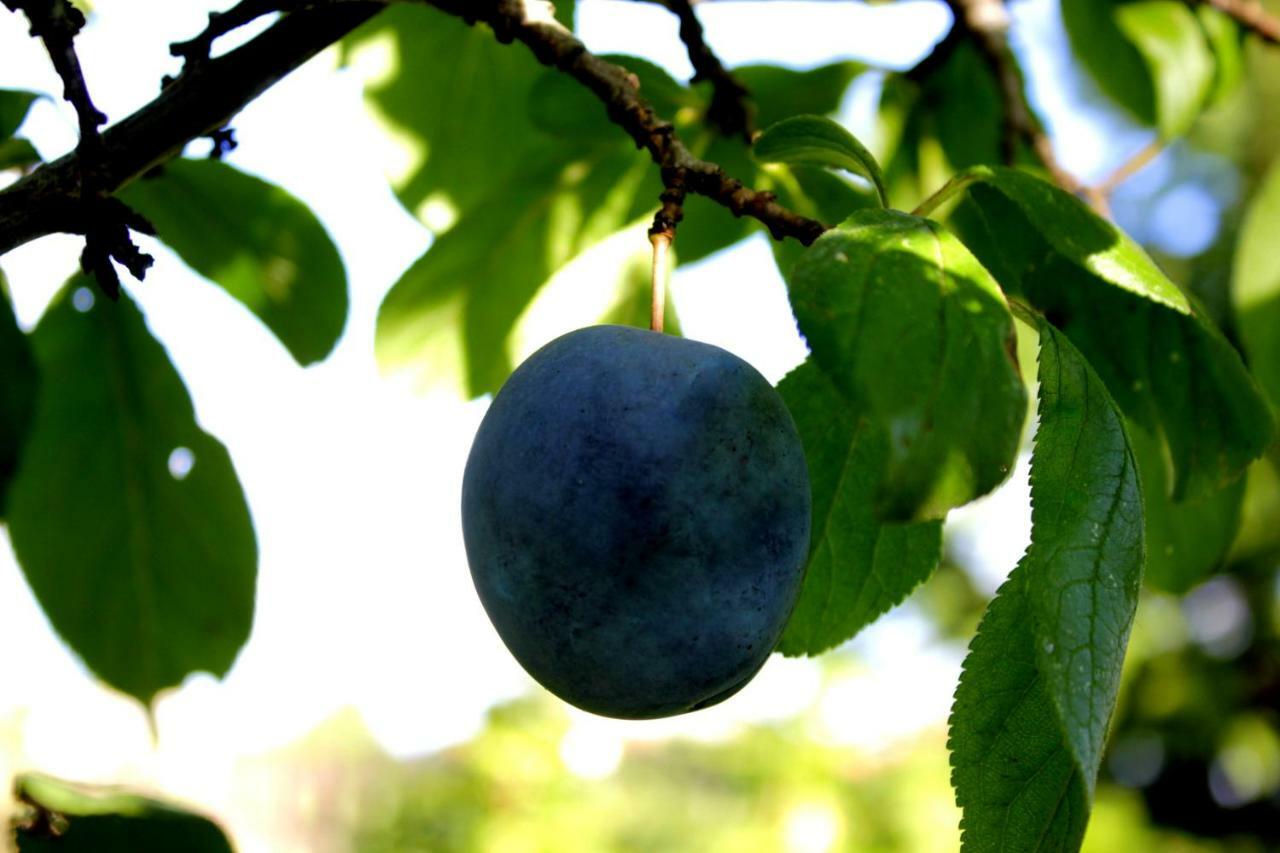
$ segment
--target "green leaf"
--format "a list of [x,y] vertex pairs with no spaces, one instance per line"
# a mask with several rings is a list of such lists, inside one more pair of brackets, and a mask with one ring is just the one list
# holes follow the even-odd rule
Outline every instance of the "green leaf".
[[[1004,160],[1004,107],[999,85],[988,63],[971,43],[957,44],[939,64],[929,66],[925,75],[890,75],[882,88],[879,115],[883,171],[890,194],[903,208],[910,208],[951,177],[956,170]],[[1035,161],[1023,143],[1014,151],[1020,162]]]
[[778,387],[795,420],[805,451],[812,491],[813,521],[809,561],[800,595],[777,650],[786,655],[814,655],[845,641],[903,599],[937,567],[941,554],[941,522],[932,521],[907,524],[882,523],[876,516],[875,500],[888,442],[886,431],[858,412],[811,359],[786,376]]
[[34,415],[38,381],[35,362],[27,337],[19,328],[7,295],[3,275],[0,273],[0,518],[4,517],[8,488],[21,459],[22,449]]
[[1155,88],[1143,56],[1121,30],[1116,19],[1119,3],[1115,0],[1061,0],[1061,15],[1073,51],[1102,91],[1140,122],[1149,125],[1156,124]]
[[1164,140],[1182,136],[1196,119],[1212,93],[1217,72],[1215,59],[1197,15],[1180,0],[1066,0],[1061,4],[1064,23],[1074,51],[1101,89],[1141,123],[1155,126]]
[[969,198],[951,218],[966,242],[1010,294],[1027,300],[1064,331],[1099,373],[1126,414],[1145,429],[1164,438],[1172,465],[1175,500],[1207,495],[1229,484],[1272,440],[1273,420],[1264,400],[1234,348],[1198,307],[1171,282],[1137,244],[1070,194],[1032,175],[1011,169],[979,167],[956,178],[955,186],[970,185]]
[[1063,334],[1041,321],[1039,424],[1031,472],[1033,543],[991,604],[966,657],[951,716],[952,779],[963,814],[964,850],[1077,850],[1084,832],[1137,599],[1143,562],[1142,505],[1136,466],[1125,435],[1123,418],[1100,380]]
[[1206,4],[1198,4],[1194,8],[1215,60],[1215,71],[1213,88],[1209,100],[1209,105],[1216,105],[1224,101],[1238,90],[1245,77],[1245,60],[1240,28],[1231,17],[1221,10]]
[[20,808],[15,825],[16,841],[21,852],[58,851],[62,853],[166,853],[180,850],[186,853],[232,853],[233,848],[223,831],[211,820],[168,803],[112,787],[75,784],[39,774],[26,773],[15,778],[15,795],[26,807],[26,814]]
[[1145,61],[1154,86],[1156,124],[1162,138],[1173,139],[1185,134],[1198,117],[1212,91],[1215,78],[1215,60],[1197,16],[1182,0],[1141,0],[1122,4],[1115,9],[1116,25],[1134,45]]
[[1270,169],[1249,204],[1237,246],[1232,283],[1232,297],[1238,320],[1239,332],[1254,375],[1268,395],[1272,406],[1280,410],[1280,253],[1276,249],[1276,235],[1280,233],[1280,163]]
[[1164,448],[1158,436],[1129,420],[1127,430],[1143,484],[1147,553],[1145,576],[1150,587],[1176,594],[1183,594],[1202,581],[1222,564],[1233,542],[1240,520],[1241,503],[1244,495],[1245,477],[1240,477],[1221,489],[1199,497],[1177,502],[1171,500],[1172,485],[1163,456]]
[[803,254],[791,277],[791,301],[815,361],[855,405],[888,431],[890,439],[878,510],[889,519],[941,517],[947,510],[988,492],[1007,477],[1016,454],[1026,411],[1026,393],[1016,364],[1014,328],[1009,309],[993,279],[959,241],[929,220],[892,211],[864,210],[821,237]]
[[[799,166],[786,167],[778,165],[762,174],[761,188],[772,188],[781,204],[806,216],[827,223],[842,222],[856,211],[880,206],[880,199],[874,192],[852,185],[840,175],[820,168]],[[770,244],[779,270],[785,280],[789,280],[793,268],[807,248],[795,240],[771,240]]]
[[848,87],[856,77],[867,70],[866,66],[856,62],[844,61],[804,70],[789,69],[771,65],[748,65],[732,69],[733,76],[747,88],[754,107],[757,127],[767,127],[791,116],[804,115],[826,115],[834,112],[839,108]]
[[581,251],[624,225],[636,188],[651,168],[646,158],[628,146],[607,148],[566,165],[554,158],[518,176],[449,231],[442,235],[390,290],[379,311],[376,343],[379,362],[385,370],[412,373],[420,386],[460,381],[464,392],[472,396],[497,391],[512,368],[507,340],[520,314],[551,275]]
[[257,553],[255,535],[240,485],[225,447],[197,425],[188,393],[170,361],[127,296],[80,311],[93,300],[90,282],[78,276],[48,311],[31,337],[41,378],[35,417],[9,497],[10,535],[20,566],[53,627],[99,678],[145,703],[198,669],[224,675],[249,634],[252,619]]
[[850,133],[835,121],[822,116],[795,116],[771,126],[755,140],[754,153],[758,161],[839,168],[869,179],[875,188],[883,206],[889,205],[882,175],[874,156]]
[[28,91],[0,89],[0,142],[5,141],[15,133],[24,121],[31,106],[40,96]]
[[397,5],[389,8],[351,35],[344,44],[348,58],[367,50],[391,63],[389,72],[366,84],[366,99],[373,113],[387,123],[399,139],[410,147],[411,161],[393,177],[393,186],[406,209],[421,214],[425,202],[439,202],[462,216],[512,179],[529,157],[563,144],[539,130],[530,120],[528,104],[531,89],[545,69],[526,49],[501,44],[485,24],[468,25],[462,18],[420,5]]
[[279,187],[239,171],[222,161],[177,159],[167,164],[159,176],[135,182],[120,197],[154,223],[160,236],[192,269],[215,282],[251,310],[279,339],[300,364],[310,364],[329,355],[343,331],[349,304],[346,274],[341,257],[323,226],[305,205]]
[[24,168],[40,162],[40,156],[34,147],[28,140],[19,138],[10,138],[0,142],[0,171],[17,168]]

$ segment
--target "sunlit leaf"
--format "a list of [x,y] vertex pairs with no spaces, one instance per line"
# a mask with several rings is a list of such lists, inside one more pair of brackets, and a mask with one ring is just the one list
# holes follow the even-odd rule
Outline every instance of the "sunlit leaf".
[[1136,466],[1125,435],[1123,418],[1101,381],[1062,333],[1041,322],[1039,425],[1031,468],[1032,544],[991,604],[966,658],[951,717],[952,780],[963,812],[964,850],[1076,850],[1083,836],[1137,599],[1143,562],[1142,505]]
[[1272,406],[1280,408],[1280,253],[1277,249],[1277,237],[1280,233],[1280,165],[1270,170],[1250,203],[1240,236],[1233,269],[1232,294],[1239,330],[1252,372],[1269,396]]
[[347,51],[389,49],[392,72],[366,85],[366,98],[371,108],[412,146],[416,159],[393,178],[396,192],[408,210],[418,212],[427,199],[439,201],[462,215],[510,180],[533,152],[553,150],[558,141],[538,129],[529,118],[528,100],[532,85],[546,70],[527,49],[501,44],[485,24],[468,25],[462,18],[419,4],[394,4],[346,39]]
[[241,172],[222,161],[175,159],[157,176],[133,183],[120,196],[154,223],[160,236],[191,268],[218,284],[251,310],[282,342],[298,362],[305,365],[323,358],[332,350],[345,324],[349,304],[346,274],[340,255],[321,223],[304,204],[279,187]]
[[1171,139],[1183,135],[1195,121],[1212,91],[1215,77],[1215,61],[1198,18],[1189,6],[1179,0],[1142,0],[1120,4],[1115,11],[1117,25],[1143,57],[1154,85],[1156,124],[1162,138]]
[[1229,484],[1272,441],[1273,421],[1262,396],[1234,349],[1196,304],[1175,286],[1136,243],[1069,193],[1027,173],[1003,168],[977,168],[957,180],[975,182],[953,219],[968,245],[1008,292],[1027,300],[1067,334],[1106,383],[1112,395],[1131,419],[1166,443],[1173,470],[1173,496],[1178,499],[1207,495]]
[[1222,102],[1238,91],[1245,76],[1245,61],[1240,28],[1232,18],[1221,10],[1207,4],[1198,4],[1194,8],[1215,60],[1215,72],[1213,88],[1209,98],[1210,106]]
[[553,160],[520,175],[437,240],[391,289],[379,310],[376,351],[384,370],[411,373],[420,385],[459,384],[468,395],[497,391],[512,368],[508,339],[518,317],[550,276],[582,250],[624,226],[636,188],[651,168],[646,158],[629,147],[608,147],[586,159],[564,165]]
[[77,277],[48,311],[31,337],[41,380],[35,416],[9,496],[8,514],[12,544],[28,581],[55,630],[101,679],[145,703],[196,670],[225,674],[248,635],[253,613],[257,547],[247,506],[229,456],[221,444],[198,426],[183,382],[126,294],[116,303],[94,302],[87,279]]
[[168,803],[112,787],[80,785],[41,775],[28,773],[17,777],[14,784],[15,795],[24,806],[17,816],[15,834],[18,849],[23,852],[82,853],[232,853],[233,848],[223,831],[212,820]]
[[[595,141],[620,141],[628,138],[625,131],[609,119],[605,106],[598,97],[580,82],[560,71],[549,68],[536,80],[529,93],[529,112],[532,123],[541,130],[578,144]],[[674,80],[664,69],[638,57],[604,54],[601,58],[630,70],[638,86],[637,93],[664,119],[673,120],[680,108],[706,109],[706,104],[697,93]]]
[[842,169],[871,180],[884,207],[888,204],[883,178],[874,156],[851,133],[834,121],[822,116],[795,116],[768,127],[755,141],[753,151],[759,161],[805,166],[817,166]]
[[0,273],[0,519],[5,515],[5,500],[9,484],[19,463],[23,445],[29,430],[34,413],[38,379],[35,362],[27,337],[18,327],[5,287],[4,276]]
[[1189,129],[1213,93],[1217,74],[1216,60],[1199,18],[1189,5],[1178,0],[1063,0],[1062,7],[1063,20],[1074,51],[1101,89],[1142,123],[1155,126],[1165,140],[1179,137]]
[[885,430],[856,410],[815,363],[810,360],[784,378],[778,387],[793,416],[804,446],[811,484],[813,514],[810,555],[802,591],[778,648],[784,655],[817,654],[846,640],[904,598],[937,567],[941,551],[941,523],[934,521],[903,524],[882,523],[876,516],[875,501],[889,440]]
[[1025,391],[1013,353],[1014,331],[1010,312],[995,282],[958,240],[931,221],[892,211],[864,209],[818,239],[802,257],[791,275],[791,300],[800,327],[819,366],[865,415],[888,430],[889,443],[878,507],[885,517],[899,519],[935,517],[992,489],[1009,475],[1026,411]]

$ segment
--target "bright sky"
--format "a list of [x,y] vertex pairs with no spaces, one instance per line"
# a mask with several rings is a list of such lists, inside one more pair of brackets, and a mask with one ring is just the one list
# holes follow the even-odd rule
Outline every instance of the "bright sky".
[[[385,291],[429,244],[428,234],[394,201],[373,152],[384,148],[362,105],[359,78],[336,70],[331,52],[281,83],[234,120],[240,146],[228,159],[239,167],[280,184],[308,203],[333,234],[348,266],[352,314],[337,352],[321,365],[302,371],[248,311],[190,272],[158,243],[143,245],[158,258],[145,283],[126,284],[187,381],[202,425],[228,445],[255,517],[261,554],[254,634],[226,680],[197,676],[158,703],[159,746],[152,746],[139,708],[96,683],[51,633],[0,535],[0,646],[22,653],[0,656],[0,717],[19,720],[23,748],[0,759],[73,778],[149,782],[226,813],[234,813],[234,761],[288,743],[344,706],[355,706],[381,744],[396,755],[416,755],[469,736],[491,703],[526,691],[532,685],[498,641],[472,590],[461,543],[458,497],[463,462],[485,403],[414,395],[378,376],[371,351],[375,311]],[[717,738],[753,721],[783,717],[820,701],[821,737],[873,748],[945,718],[958,669],[957,653],[933,644],[926,626],[907,610],[872,627],[856,642],[867,666],[825,684],[813,663],[774,658],[746,690],[721,706],[663,722],[623,723],[579,715],[561,751],[568,766],[590,776],[611,770],[625,740],[683,734]],[[938,4],[911,1],[882,6],[824,3],[717,3],[699,7],[711,42],[729,63],[769,60],[809,66],[846,55],[904,68],[930,47],[948,23]],[[761,239],[675,274],[672,294],[687,335],[727,347],[776,379],[804,357],[767,244]],[[227,2],[95,0],[96,19],[77,43],[93,97],[116,120],[153,97],[161,75],[176,70],[166,44],[199,31],[209,10]],[[684,77],[690,72],[670,15],[644,3],[580,0],[580,34],[592,49],[644,54]],[[992,589],[1026,545],[1025,466],[1007,490],[965,513],[960,535],[993,566],[983,583]],[[48,298],[74,268],[79,240],[51,236],[0,259],[24,325],[34,325]],[[43,53],[17,15],[0,14],[0,87],[60,91]],[[59,101],[39,101],[23,131],[48,158],[75,145],[74,114]],[[845,118],[857,133],[869,133],[873,94],[864,88],[851,96]],[[522,349],[532,348],[557,331],[531,322]],[[1098,167],[1078,154],[1095,146],[1078,145],[1069,163],[1085,172]],[[243,850],[257,849],[252,827],[235,826]],[[601,278],[587,262],[576,271],[585,286]],[[546,303],[533,314],[574,321]]]

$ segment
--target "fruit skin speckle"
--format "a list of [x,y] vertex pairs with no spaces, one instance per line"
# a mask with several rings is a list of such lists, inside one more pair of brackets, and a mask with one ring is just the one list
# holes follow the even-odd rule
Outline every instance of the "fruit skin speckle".
[[712,705],[735,693],[754,676],[775,646],[797,599],[805,568],[810,536],[810,491],[802,445],[789,412],[774,388],[744,360],[711,345],[628,327],[594,326],[566,334],[543,347],[516,370],[495,398],[478,431],[466,466],[462,496],[463,533],[472,576],[483,605],[504,643],[533,678],[562,699],[587,711],[611,717],[639,719],[673,715]]

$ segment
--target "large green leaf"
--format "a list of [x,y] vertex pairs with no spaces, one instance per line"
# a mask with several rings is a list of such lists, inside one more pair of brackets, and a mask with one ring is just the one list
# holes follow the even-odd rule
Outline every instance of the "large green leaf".
[[93,302],[88,280],[78,276],[48,311],[31,337],[41,378],[35,417],[9,497],[10,536],[20,565],[53,627],[103,681],[146,702],[198,669],[224,675],[247,638],[252,620],[257,553],[255,536],[243,493],[225,448],[196,424],[190,399],[180,377],[126,295],[117,303]]
[[1077,850],[1083,835],[1139,590],[1143,560],[1142,503],[1136,466],[1125,435],[1123,418],[1098,377],[1061,332],[1041,322],[1039,423],[1031,472],[1033,523],[1031,546],[991,604],[967,655],[952,711],[950,747],[957,800],[963,810],[964,850]]
[[11,138],[0,141],[0,171],[17,168],[24,168],[40,162],[39,154],[34,147],[28,140],[20,138]]
[[[559,70],[547,69],[539,76],[529,91],[529,119],[540,130],[579,145],[590,142],[621,141],[627,137],[624,130],[609,119],[605,106],[598,96],[580,82]],[[603,54],[601,58],[629,70],[638,85],[638,92],[653,108],[657,114],[669,120],[674,120],[681,109],[690,108],[698,112],[705,111],[707,104],[697,92],[677,82],[660,67],[644,59],[623,55]]]
[[1063,19],[1075,53],[1102,90],[1139,121],[1156,127],[1164,139],[1172,139],[1185,133],[1213,94],[1217,71],[1215,56],[1198,16],[1182,0],[1062,0]]
[[769,127],[755,140],[753,152],[759,161],[804,166],[816,166],[843,169],[871,181],[884,207],[888,204],[884,181],[875,158],[860,141],[834,120],[821,116],[794,116]]
[[995,282],[960,242],[932,221],[886,210],[863,210],[819,238],[800,259],[791,275],[791,300],[800,327],[819,366],[866,416],[887,429],[890,440],[879,497],[881,514],[894,519],[934,517],[989,491],[1004,480],[1013,465],[1026,412],[1026,394],[1015,359],[1013,318]]
[[786,655],[817,654],[849,638],[906,596],[938,566],[941,553],[941,522],[934,521],[903,524],[883,523],[876,517],[875,499],[889,440],[884,428],[863,417],[813,361],[808,361],[784,378],[778,387],[795,420],[805,450],[812,492],[813,522],[809,561],[799,599],[777,649]]
[[1068,334],[1103,379],[1127,415],[1166,443],[1173,472],[1173,496],[1178,499],[1207,495],[1229,484],[1272,440],[1273,422],[1264,400],[1233,347],[1193,301],[1187,298],[1133,241],[1070,194],[1030,174],[1010,169],[981,167],[960,176],[954,186],[970,185],[969,197],[952,216],[965,241],[1009,293],[1029,301]]
[[308,364],[323,358],[332,350],[345,325],[349,301],[345,269],[336,247],[315,215],[301,202],[277,186],[241,172],[220,160],[178,160],[168,163],[158,176],[136,182],[120,194],[124,201],[141,212],[156,226],[159,236],[195,270],[218,284],[252,311],[276,335],[300,364]]
[[24,806],[16,815],[14,834],[18,849],[24,853],[51,851],[55,853],[169,853],[176,850],[185,853],[232,853],[233,848],[222,830],[211,820],[168,803],[112,787],[80,785],[37,774],[22,774],[14,782],[15,795]]
[[1241,231],[1234,266],[1232,294],[1237,315],[1239,332],[1254,375],[1267,393],[1273,407],[1280,407],[1280,253],[1275,240],[1280,231],[1280,163],[1269,171],[1251,202]]
[[460,381],[470,396],[497,391],[512,368],[508,339],[518,317],[550,275],[582,250],[624,226],[637,187],[651,168],[647,160],[633,149],[608,147],[584,159],[566,164],[552,160],[519,175],[437,240],[391,289],[379,310],[376,344],[379,362],[388,371],[413,373],[421,386]]
[[21,458],[22,448],[34,415],[38,378],[34,358],[26,336],[19,328],[7,295],[3,274],[0,272],[0,518],[4,517],[8,487]]
[[5,141],[15,133],[24,121],[31,106],[39,96],[34,93],[26,91],[0,89],[0,142]]

